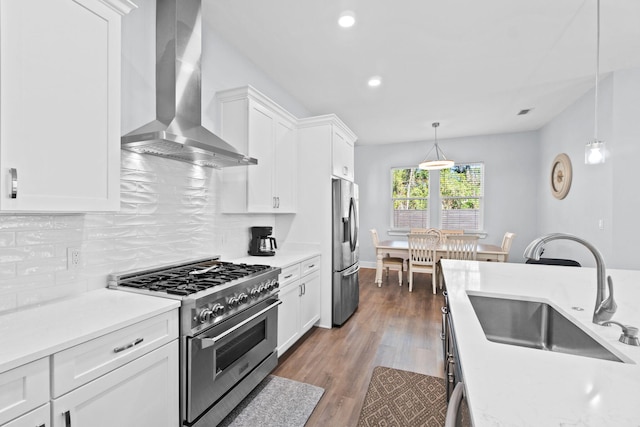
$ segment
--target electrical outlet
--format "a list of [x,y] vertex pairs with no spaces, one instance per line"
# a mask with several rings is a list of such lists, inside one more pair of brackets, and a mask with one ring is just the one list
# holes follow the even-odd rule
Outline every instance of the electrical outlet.
[[79,248],[74,247],[70,247],[68,248],[67,249],[67,269],[76,269],[80,267],[81,261],[81,253]]

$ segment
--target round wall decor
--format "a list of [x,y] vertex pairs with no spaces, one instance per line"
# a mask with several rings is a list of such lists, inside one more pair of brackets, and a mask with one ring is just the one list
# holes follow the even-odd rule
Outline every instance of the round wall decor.
[[564,199],[570,190],[572,178],[572,168],[570,159],[568,155],[564,153],[561,153],[556,156],[552,163],[551,174],[551,191],[553,196],[558,199]]

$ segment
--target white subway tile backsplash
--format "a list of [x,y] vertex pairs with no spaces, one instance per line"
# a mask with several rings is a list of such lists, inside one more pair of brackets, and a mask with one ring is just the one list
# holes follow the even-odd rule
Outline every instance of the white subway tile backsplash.
[[[222,172],[167,159],[121,151],[121,200],[119,212],[63,215],[0,215],[0,312],[40,303],[85,291],[105,287],[109,274],[150,267],[220,254],[227,258],[246,256],[249,236],[248,227],[254,225],[273,225],[273,215],[226,215],[218,212],[217,197],[222,180]],[[68,270],[66,253],[68,247],[78,247],[81,252],[81,264],[79,269]]]

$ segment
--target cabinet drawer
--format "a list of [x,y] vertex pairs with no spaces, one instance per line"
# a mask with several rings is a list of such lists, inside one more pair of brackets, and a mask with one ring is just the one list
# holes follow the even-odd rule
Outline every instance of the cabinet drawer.
[[282,288],[295,281],[300,278],[300,264],[295,264],[285,268],[283,268],[279,276],[279,287]]
[[178,334],[178,315],[176,309],[73,347],[52,355],[52,397],[56,398],[63,394],[115,369],[177,338]]
[[319,270],[320,266],[320,261],[321,257],[320,256],[316,256],[316,257],[310,259],[302,262],[301,265],[301,271],[302,269],[301,275],[304,276],[311,273],[312,272]]
[[48,403],[38,408],[31,411],[8,423],[3,425],[3,427],[50,427],[50,404]]
[[49,399],[49,362],[48,358],[43,358],[2,373],[0,373],[0,425],[46,403]]

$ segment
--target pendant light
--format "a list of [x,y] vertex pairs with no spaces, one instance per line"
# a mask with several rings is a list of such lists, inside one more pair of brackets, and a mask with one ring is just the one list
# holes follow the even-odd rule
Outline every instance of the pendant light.
[[600,39],[600,0],[597,0],[597,26],[596,49],[596,60],[595,83],[595,107],[594,130],[594,138],[585,145],[585,164],[590,165],[604,163],[605,161],[605,148],[606,150],[605,142],[598,139],[598,96],[599,74],[599,61]]
[[[435,140],[434,146],[429,151],[426,156],[424,160],[418,165],[419,169],[428,170],[439,170],[443,169],[450,168],[454,165],[454,161],[448,160],[440,148],[438,144],[437,137],[437,128],[441,125],[437,122],[433,122],[432,127],[434,128]],[[429,157],[435,149],[435,158],[431,159]]]

